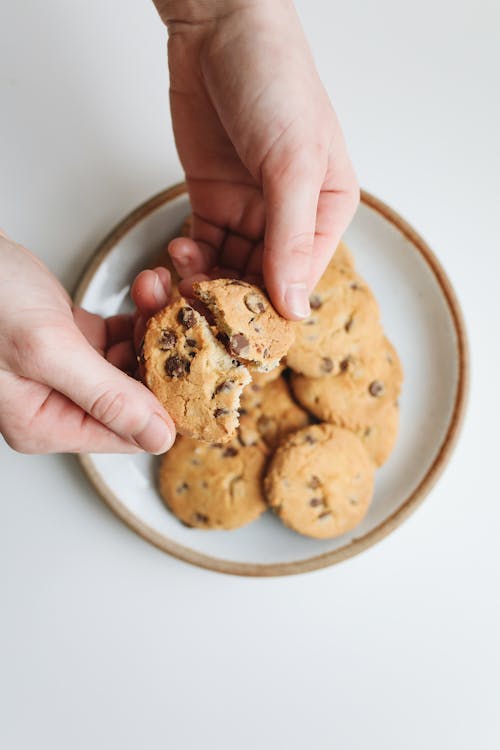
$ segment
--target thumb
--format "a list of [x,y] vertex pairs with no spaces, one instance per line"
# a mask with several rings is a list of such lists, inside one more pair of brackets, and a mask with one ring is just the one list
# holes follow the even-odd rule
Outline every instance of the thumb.
[[26,360],[29,364],[29,371],[21,373],[45,384],[65,395],[95,419],[123,438],[149,452],[157,454],[167,451],[175,439],[175,427],[172,420],[156,398],[146,387],[110,364],[91,346],[76,327],[55,331],[47,328],[39,329],[28,343]]
[[317,209],[321,183],[321,177],[317,170],[308,165],[293,162],[287,170],[264,180],[264,195],[266,210],[266,228],[263,259],[263,272],[265,284],[274,305],[281,314],[290,319],[303,319],[309,315],[309,283],[313,261]]

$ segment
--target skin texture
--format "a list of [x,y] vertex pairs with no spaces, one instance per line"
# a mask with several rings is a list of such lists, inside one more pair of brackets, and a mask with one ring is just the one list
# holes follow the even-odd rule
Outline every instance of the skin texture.
[[[182,280],[180,293],[187,294],[194,279],[225,275],[258,279],[263,276],[274,305],[285,317],[300,319],[309,313],[308,297],[357,206],[358,188],[337,120],[317,73],[292,4],[286,0],[182,0],[155,3],[168,28],[172,118],[178,150],[186,175],[194,215],[192,239],[175,239],[169,249]],[[68,294],[37,258],[2,234],[0,247],[0,432],[14,449],[27,453],[103,451],[107,452],[166,451],[175,437],[174,423],[151,392],[127,374],[135,367],[134,352],[144,332],[146,319],[168,303],[171,284],[166,268],[143,271],[131,288],[137,314],[106,320],[72,306]]]
[[172,119],[178,152],[184,168],[194,216],[191,239],[176,238],[168,248],[180,276],[187,280],[180,291],[187,295],[192,276],[220,274],[219,269],[252,278],[262,274],[272,302],[280,313],[294,320],[306,317],[309,311],[308,295],[319,279],[358,204],[359,190],[336,115],[320,80],[292,3],[285,0],[156,1],[158,10],[169,31],[168,52]]
[[[134,322],[130,316],[115,316],[106,320],[78,308],[72,308],[68,294],[37,258],[2,235],[0,241],[0,430],[11,447],[25,453],[68,452],[136,452],[142,449],[157,453],[169,448],[176,433],[172,421],[149,390],[124,372],[135,368],[135,355],[132,341]],[[143,284],[152,299],[155,292],[147,275]]]

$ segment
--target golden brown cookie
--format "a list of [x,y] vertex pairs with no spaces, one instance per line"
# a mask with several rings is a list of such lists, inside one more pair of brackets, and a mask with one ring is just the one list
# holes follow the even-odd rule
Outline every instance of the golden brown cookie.
[[212,443],[229,441],[234,434],[238,425],[239,400],[243,387],[251,381],[247,368],[231,358],[204,318],[183,299],[182,298],[162,310],[148,321],[141,358],[145,375],[145,382],[172,416],[179,433]]
[[385,404],[382,408],[378,410],[369,426],[359,428],[356,433],[363,443],[367,451],[378,467],[382,466],[388,459],[394,447],[397,438],[399,425],[399,408],[397,403],[390,402]]
[[276,448],[283,438],[292,432],[308,425],[310,421],[309,414],[296,404],[290,393],[289,387],[282,377],[263,386],[253,382],[245,387],[240,402],[240,422],[239,433],[245,442],[251,440],[250,436],[263,440],[266,445],[272,449]]
[[283,356],[287,353],[294,336],[292,324],[278,314],[261,288],[243,281],[234,279],[216,279],[194,283],[193,287],[196,297],[206,304],[214,316],[218,329],[227,336],[227,344],[230,354],[245,363],[264,371],[272,369],[278,365]]
[[225,445],[212,445],[181,437],[161,459],[159,473],[159,486],[161,495],[169,509],[186,525],[204,529],[236,529],[258,518],[267,507],[263,497],[261,481],[267,455],[260,445],[244,446],[236,439]]
[[331,538],[345,533],[355,527],[365,516],[373,496],[375,467],[359,438],[350,431],[328,424],[310,426],[291,435],[278,449],[267,470],[264,482],[265,491],[268,502],[286,525],[299,533],[316,538]]
[[402,366],[395,349],[384,335],[373,341],[371,352],[366,351],[360,356],[350,356],[341,362],[340,371],[337,375],[321,378],[310,378],[300,375],[293,375],[291,379],[292,390],[299,403],[321,420],[342,426],[355,431],[376,425],[383,409],[389,404],[393,404],[398,400],[403,378]]
[[336,374],[340,371],[341,363],[349,356],[360,356],[375,338],[379,337],[381,330],[378,305],[373,294],[367,285],[352,268],[346,265],[331,262],[310,298],[311,315],[303,321],[294,324],[295,332],[295,340],[289,350],[287,357],[287,365],[296,372],[311,377],[319,377]]

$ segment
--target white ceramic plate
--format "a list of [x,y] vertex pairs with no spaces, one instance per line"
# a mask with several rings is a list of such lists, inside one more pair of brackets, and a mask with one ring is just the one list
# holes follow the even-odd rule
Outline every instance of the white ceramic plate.
[[[245,575],[276,575],[300,572],[330,565],[363,550],[393,530],[426,495],[450,456],[464,411],[467,382],[467,350],[465,332],[458,304],[446,275],[427,245],[396,213],[374,197],[363,192],[361,205],[345,237],[354,255],[357,269],[372,287],[381,306],[383,324],[400,355],[406,375],[401,398],[401,423],[397,447],[386,465],[377,472],[375,495],[369,513],[360,525],[350,533],[333,540],[311,540],[286,529],[270,512],[249,526],[236,531],[205,531],[186,528],[165,508],[155,487],[155,457],[89,454],[80,458],[84,469],[101,496],[124,522],[156,546],[186,561],[223,572]],[[75,301],[89,310],[105,316],[130,311],[129,286],[136,273],[148,266],[177,232],[190,209],[184,186],[176,186],[146,202],[115,228],[94,255],[76,290]]]

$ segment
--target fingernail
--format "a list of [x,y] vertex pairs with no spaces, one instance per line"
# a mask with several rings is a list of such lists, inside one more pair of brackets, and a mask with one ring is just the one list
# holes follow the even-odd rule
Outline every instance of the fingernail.
[[149,453],[158,454],[165,452],[172,446],[174,439],[171,429],[158,413],[153,413],[150,417],[144,429],[133,437],[140,447]]
[[155,278],[153,288],[153,294],[158,305],[162,307],[166,306],[168,302],[168,297],[164,287],[159,276],[155,272]]
[[298,318],[304,318],[310,315],[309,294],[306,284],[302,283],[295,283],[289,285],[284,295],[285,303],[291,314]]

